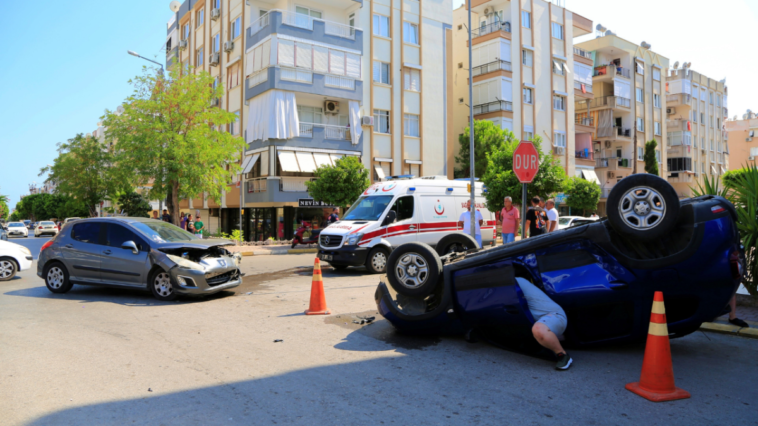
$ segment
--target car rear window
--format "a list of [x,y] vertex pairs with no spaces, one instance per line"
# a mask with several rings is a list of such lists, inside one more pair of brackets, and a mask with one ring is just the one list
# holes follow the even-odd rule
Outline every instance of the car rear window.
[[39,225],[45,225],[47,226],[54,225],[56,224],[50,221],[44,221],[39,223],[41,224]]
[[72,232],[72,237],[74,240],[86,243],[97,244],[99,243],[100,223],[92,222],[86,222],[74,225]]

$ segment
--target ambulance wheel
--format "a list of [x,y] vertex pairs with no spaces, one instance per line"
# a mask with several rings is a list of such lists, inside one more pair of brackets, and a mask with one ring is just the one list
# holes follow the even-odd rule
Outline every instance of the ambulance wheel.
[[387,260],[389,255],[389,251],[386,247],[382,246],[377,246],[370,251],[366,261],[366,267],[370,273],[375,274],[385,273],[387,269]]
[[464,252],[470,249],[479,248],[476,240],[469,235],[459,232],[447,235],[440,240],[436,247],[436,251],[439,256],[443,256],[450,253],[459,252]]
[[440,258],[433,248],[424,243],[410,242],[402,245],[393,250],[388,259],[387,276],[389,283],[396,292],[405,296],[414,297],[426,297],[434,291],[439,281],[439,277],[442,273],[442,264]]

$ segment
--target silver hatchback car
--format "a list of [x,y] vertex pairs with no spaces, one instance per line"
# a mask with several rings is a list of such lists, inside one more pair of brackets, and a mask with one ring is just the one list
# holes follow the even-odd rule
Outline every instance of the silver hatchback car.
[[242,275],[239,269],[241,258],[240,254],[232,254],[223,247],[234,244],[227,240],[201,239],[171,224],[153,219],[120,217],[82,219],[63,227],[58,235],[42,247],[37,265],[37,275],[45,280],[47,288],[54,293],[66,293],[74,284],[137,288],[148,288],[157,299],[166,301],[175,299],[179,295],[206,295],[239,286]]

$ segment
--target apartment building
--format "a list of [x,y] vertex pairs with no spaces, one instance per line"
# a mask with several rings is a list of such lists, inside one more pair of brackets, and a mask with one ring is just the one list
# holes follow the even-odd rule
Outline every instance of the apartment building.
[[[518,139],[530,139],[536,135],[543,139],[542,149],[557,157],[569,176],[578,175],[595,181],[594,163],[585,161],[592,151],[580,151],[575,142],[578,135],[589,134],[592,130],[588,123],[576,121],[574,107],[576,98],[587,99],[592,97],[591,59],[574,47],[573,39],[592,32],[592,21],[548,1],[538,0],[471,0],[473,100],[469,99],[468,2],[453,12],[453,99],[455,109],[453,127],[448,144],[450,164],[460,148],[458,138],[469,124],[469,104],[473,104],[474,120],[488,120],[512,132]],[[448,176],[453,177],[453,170],[448,170]]]
[[576,99],[576,120],[592,127],[592,132],[577,137],[577,151],[590,152],[594,161],[594,170],[599,179],[602,191],[598,210],[600,215],[605,215],[605,203],[612,187],[623,178],[631,174],[645,172],[643,155],[645,142],[655,139],[658,145],[656,152],[660,176],[666,176],[666,149],[667,144],[666,103],[666,71],[669,65],[669,59],[652,51],[649,44],[638,45],[623,39],[609,31],[603,31],[596,38],[576,45],[583,56],[592,59],[592,99]]
[[239,114],[239,120],[228,130],[244,137],[249,146],[242,161],[244,176],[239,184],[231,185],[218,204],[203,196],[186,202],[187,209],[201,209],[226,232],[239,226],[240,196],[243,210],[243,229],[248,240],[260,241],[271,237],[289,239],[302,221],[318,227],[331,209],[319,200],[311,200],[304,184],[313,179],[315,169],[345,156],[356,156],[370,169],[372,181],[396,174],[445,175],[448,105],[445,88],[449,79],[447,60],[450,27],[450,0],[357,1],[353,0],[304,1],[222,0],[186,0],[169,24],[167,43],[167,64],[184,63],[208,71],[224,83],[225,94],[218,106]]
[[733,119],[725,121],[725,128],[728,137],[728,141],[725,148],[727,153],[725,168],[728,170],[735,170],[743,168],[748,165],[754,165],[758,159],[758,115],[749,109],[740,119],[735,115]]
[[724,80],[717,81],[691,70],[686,62],[681,69],[677,62],[672,69],[668,70],[666,102],[667,130],[667,180],[673,185],[680,197],[691,197],[691,187],[695,185],[698,179],[721,175],[728,169],[729,156],[728,134],[724,124],[728,116],[727,101],[727,87]]

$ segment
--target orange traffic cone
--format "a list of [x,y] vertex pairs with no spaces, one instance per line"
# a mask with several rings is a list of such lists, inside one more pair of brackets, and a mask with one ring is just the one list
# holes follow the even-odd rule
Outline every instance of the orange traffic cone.
[[640,381],[627,384],[626,389],[651,401],[658,402],[690,398],[690,393],[679,388],[675,387],[672,363],[662,291],[655,291],[648,336],[647,340]]
[[305,315],[329,315],[330,312],[326,305],[326,304],[321,271],[320,261],[317,257],[315,260],[314,267],[312,285],[309,309],[305,311]]

